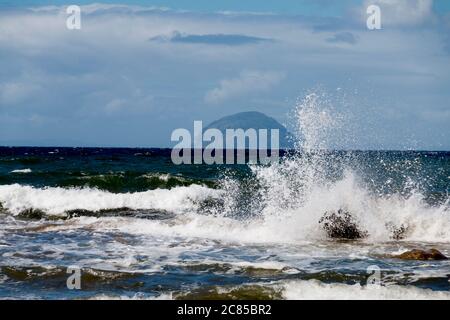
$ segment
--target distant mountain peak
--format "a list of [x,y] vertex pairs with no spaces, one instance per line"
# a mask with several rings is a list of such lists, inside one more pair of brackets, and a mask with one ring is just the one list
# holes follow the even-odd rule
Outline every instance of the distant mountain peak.
[[[280,148],[291,148],[293,144],[292,141],[292,136],[283,125],[273,118],[268,116],[261,112],[255,111],[246,111],[226,116],[214,121],[205,128],[205,130],[213,128],[220,130],[224,135],[227,128],[228,129],[240,129],[247,130],[252,128],[256,130],[265,129],[279,129],[280,144]],[[268,133],[270,137],[270,131]]]

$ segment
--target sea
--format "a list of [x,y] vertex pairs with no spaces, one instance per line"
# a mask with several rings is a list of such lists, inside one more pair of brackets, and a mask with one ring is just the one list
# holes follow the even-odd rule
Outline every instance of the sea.
[[[436,249],[450,257],[450,152],[400,151],[325,151],[282,153],[280,162],[267,165],[173,165],[170,149],[0,147],[0,299],[450,299],[450,260],[434,261],[401,260],[395,256],[412,249]],[[329,232],[333,222],[336,228],[358,230],[356,239],[346,239],[344,233]],[[77,271],[79,276],[78,288],[70,282]],[[345,214],[342,220],[323,219],[334,215]]]

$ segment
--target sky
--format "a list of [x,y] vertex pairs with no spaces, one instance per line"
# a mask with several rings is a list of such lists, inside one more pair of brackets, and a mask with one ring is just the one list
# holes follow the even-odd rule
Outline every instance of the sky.
[[[177,128],[192,129],[194,120],[203,120],[207,124],[221,117],[243,111],[261,111],[289,127],[294,126],[292,112],[305,95],[314,92],[322,97],[322,103],[332,108],[344,119],[341,132],[330,139],[330,147],[342,149],[397,149],[450,150],[450,1],[444,0],[306,0],[288,1],[230,0],[106,1],[94,3],[90,1],[22,1],[0,0],[0,145],[170,147],[170,133]],[[66,7],[71,4],[81,5],[81,30],[66,29]],[[366,8],[373,3],[381,7],[382,30],[368,30]]]

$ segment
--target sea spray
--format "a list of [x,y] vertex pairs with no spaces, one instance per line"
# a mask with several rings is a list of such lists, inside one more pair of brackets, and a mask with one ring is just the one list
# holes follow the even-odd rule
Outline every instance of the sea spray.
[[[364,235],[372,240],[387,241],[394,239],[409,239],[439,241],[448,241],[450,236],[450,218],[448,210],[448,197],[439,204],[430,205],[425,202],[419,186],[427,182],[427,178],[420,174],[422,167],[416,158],[386,161],[383,154],[375,154],[375,165],[380,162],[392,175],[401,176],[395,180],[388,177],[374,186],[374,180],[367,171],[367,161],[357,152],[340,152],[328,150],[331,136],[335,139],[338,135],[344,140],[352,140],[346,128],[344,134],[338,132],[344,127],[346,116],[337,112],[327,98],[321,99],[324,95],[311,93],[297,103],[294,113],[297,126],[297,148],[296,152],[283,158],[281,162],[265,166],[251,166],[254,194],[247,202],[259,211],[252,214],[264,222],[254,221],[253,225],[261,223],[274,234],[292,235],[292,239],[314,239],[327,238],[326,230],[320,227],[319,223],[326,213],[345,210]],[[237,201],[237,197],[241,197],[245,191],[240,183],[233,181],[227,181],[227,199],[228,207],[239,207],[242,212],[242,201]],[[411,175],[400,174],[402,169]],[[423,226],[430,231],[427,236]],[[362,155],[372,156],[369,152]],[[248,181],[244,188],[249,188]],[[422,178],[420,184],[417,178]]]

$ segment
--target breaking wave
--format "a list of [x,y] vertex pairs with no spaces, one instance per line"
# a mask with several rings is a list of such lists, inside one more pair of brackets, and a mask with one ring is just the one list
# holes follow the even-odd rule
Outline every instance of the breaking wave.
[[[0,186],[0,202],[3,209],[12,214],[18,215],[25,210],[41,210],[50,215],[62,214],[75,210],[85,210],[93,212],[126,208],[133,210],[165,210],[176,214],[177,220],[170,223],[163,221],[107,221],[98,224],[97,228],[112,226],[130,232],[143,232],[176,236],[199,237],[245,242],[283,242],[291,243],[331,238],[335,235],[348,235],[350,230],[359,238],[375,241],[405,240],[414,241],[450,242],[450,216],[448,195],[444,195],[443,201],[430,204],[412,177],[408,176],[404,164],[394,164],[404,170],[393,192],[384,192],[385,187],[392,184],[391,178],[387,176],[381,186],[373,187],[362,169],[357,164],[351,153],[344,155],[323,151],[329,148],[327,137],[339,135],[334,131],[342,129],[342,116],[338,115],[314,93],[299,102],[294,114],[296,121],[299,140],[296,153],[285,157],[281,162],[267,166],[251,166],[251,173],[243,178],[236,178],[231,175],[222,179],[214,189],[204,185],[192,184],[185,186],[176,186],[170,189],[157,189],[140,192],[114,193],[90,187],[52,187],[40,188],[15,184]],[[166,183],[173,178],[169,175],[140,177],[147,179],[157,179],[159,183]],[[341,227],[348,230],[335,230]],[[319,223],[325,219],[327,224]]]
[[295,169],[296,159],[281,165],[255,169],[253,178],[258,181],[259,189],[249,197],[242,199],[246,187],[234,180],[225,180],[221,189],[213,189],[197,185],[119,194],[90,188],[37,188],[15,184],[0,186],[0,197],[1,207],[12,215],[19,215],[29,209],[40,210],[49,215],[61,215],[76,210],[84,210],[92,212],[105,212],[125,208],[132,210],[162,210],[174,213],[178,216],[177,221],[170,224],[160,221],[123,221],[98,223],[98,228],[113,224],[114,228],[133,233],[144,232],[176,236],[199,237],[248,242],[281,242],[294,243],[298,241],[327,239],[327,232],[319,222],[326,212],[332,212],[342,208],[349,212],[356,226],[365,233],[370,241],[389,241],[395,238],[395,230],[403,230],[402,239],[412,241],[450,242],[450,216],[447,202],[439,205],[428,205],[420,193],[414,191],[406,197],[396,194],[382,196],[373,194],[360,185],[354,173],[347,171],[341,179],[323,184],[316,181],[306,189],[296,180],[292,181],[293,175],[284,178],[286,167]]
[[91,188],[63,188],[59,187],[37,188],[15,184],[0,186],[0,201],[4,209],[16,215],[28,209],[34,209],[41,210],[50,215],[54,215],[63,214],[68,211],[77,210],[82,210],[97,211],[110,209],[127,208],[139,210],[140,209],[155,209],[179,212],[183,212],[192,208],[192,203],[217,194],[216,190],[197,185],[193,185],[188,187],[178,187],[171,189],[162,189],[150,190],[145,192],[125,193],[118,194]]

